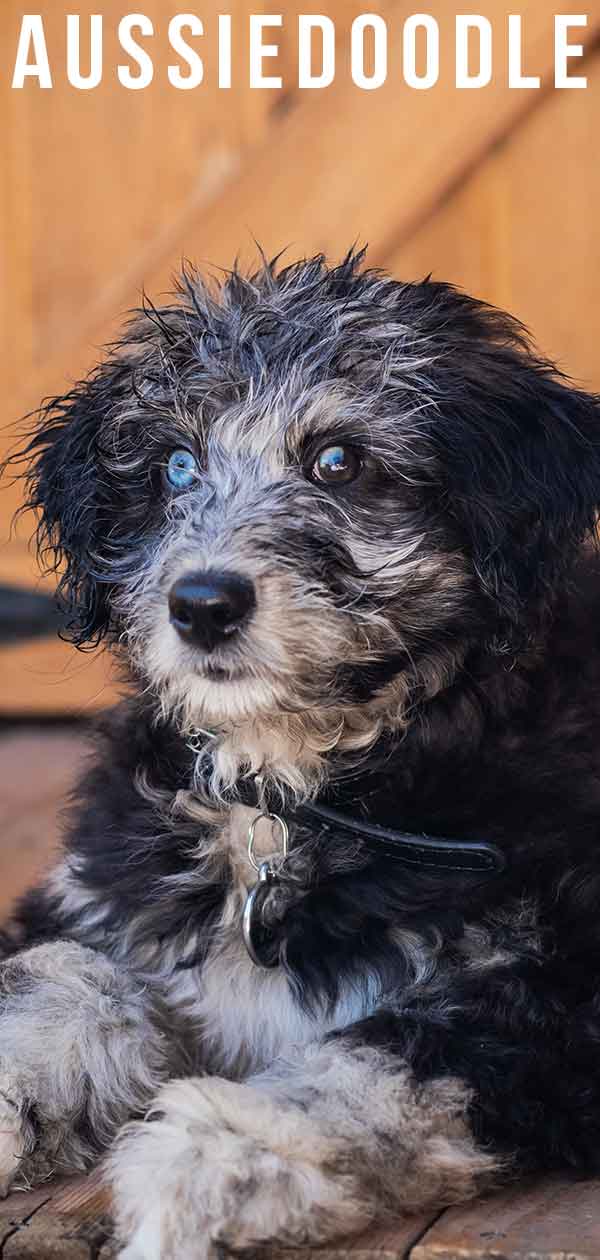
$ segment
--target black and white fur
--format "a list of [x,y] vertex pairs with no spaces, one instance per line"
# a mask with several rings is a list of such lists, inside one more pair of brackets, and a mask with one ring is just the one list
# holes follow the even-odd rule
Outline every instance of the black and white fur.
[[[397,284],[350,255],[336,268],[319,258],[207,285],[187,273],[172,306],[141,311],[105,362],[70,394],[45,405],[27,454],[42,557],[57,566],[69,631],[80,647],[106,638],[126,662],[134,693],[104,724],[93,763],[76,796],[62,864],[16,913],[1,977],[2,1186],[88,1165],[106,1148],[126,1260],[179,1260],[270,1243],[320,1243],[395,1214],[458,1201],[525,1169],[600,1168],[600,575],[592,538],[600,496],[600,405],[535,355],[517,322],[444,284]],[[239,919],[254,877],[246,837],[255,811],[239,799],[244,777],[255,773],[283,812],[313,795],[408,832],[493,841],[507,856],[506,872],[495,877],[407,866],[339,836],[293,827],[287,879],[272,909],[281,944],[278,968],[259,970],[244,950]],[[205,653],[181,639],[169,616],[169,592],[177,578],[199,571],[236,573],[254,585],[254,611],[227,643]],[[314,480],[315,460],[334,443],[357,453],[360,471],[345,485]],[[172,451],[182,447],[198,460],[193,485],[175,494],[163,475]],[[257,846],[268,855],[277,837],[262,821]]]

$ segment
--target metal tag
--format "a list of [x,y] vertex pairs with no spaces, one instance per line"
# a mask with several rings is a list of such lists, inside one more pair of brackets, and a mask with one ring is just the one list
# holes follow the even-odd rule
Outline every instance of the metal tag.
[[245,945],[251,959],[259,967],[272,969],[279,964],[279,948],[277,940],[271,930],[264,925],[262,911],[264,903],[276,878],[273,874],[268,861],[263,861],[258,870],[258,881],[247,897],[242,916],[242,932]]

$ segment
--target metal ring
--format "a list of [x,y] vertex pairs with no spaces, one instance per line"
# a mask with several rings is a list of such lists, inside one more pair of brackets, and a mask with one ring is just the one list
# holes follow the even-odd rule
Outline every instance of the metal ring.
[[265,860],[264,858],[258,863],[254,855],[254,843],[256,826],[263,819],[279,824],[281,831],[282,847],[280,852],[284,859],[287,857],[289,849],[289,830],[285,820],[278,815],[267,812],[259,813],[249,826],[248,835],[248,857],[253,867],[258,873]]

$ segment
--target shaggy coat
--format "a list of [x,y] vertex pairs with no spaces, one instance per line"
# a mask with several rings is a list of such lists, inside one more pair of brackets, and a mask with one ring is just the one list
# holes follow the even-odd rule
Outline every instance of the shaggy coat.
[[[58,568],[66,631],[80,647],[107,639],[126,664],[132,694],[103,724],[92,765],[75,795],[62,863],[16,912],[0,977],[1,1177],[31,1182],[54,1170],[85,1167],[110,1145],[118,1227],[127,1260],[206,1256],[214,1247],[325,1241],[392,1214],[461,1200],[506,1177],[540,1169],[600,1170],[600,570],[592,538],[600,496],[600,404],[535,355],[520,324],[444,283],[397,284],[350,255],[336,268],[319,258],[209,285],[186,273],[172,306],[140,311],[101,367],[66,396],[45,405],[26,453],[41,556]],[[302,805],[311,800],[402,833],[495,844],[505,869],[487,872],[411,862],[407,851],[308,817]],[[247,852],[248,827],[267,807],[290,825],[290,855],[281,857],[281,824],[261,817],[255,833],[257,857],[272,862],[261,914],[276,966],[260,967],[246,953],[241,926],[244,902],[257,877]],[[225,583],[246,610],[219,627],[203,602],[186,618],[188,586]]]

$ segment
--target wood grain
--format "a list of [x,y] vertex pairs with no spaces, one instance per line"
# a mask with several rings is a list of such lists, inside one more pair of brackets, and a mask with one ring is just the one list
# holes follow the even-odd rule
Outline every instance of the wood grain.
[[[483,92],[455,91],[451,59],[446,57],[438,84],[429,92],[413,92],[403,82],[396,62],[384,88],[371,94],[358,92],[347,75],[339,75],[326,97],[326,108],[319,93],[307,93],[294,112],[282,122],[276,138],[279,149],[288,159],[274,164],[272,142],[259,149],[227,189],[227,207],[219,198],[186,227],[184,247],[193,256],[227,266],[236,253],[246,260],[256,256],[252,231],[269,254],[290,242],[293,252],[321,250],[336,257],[354,238],[369,239],[375,261],[385,261],[396,244],[415,230],[425,215],[430,214],[453,186],[471,171],[483,155],[536,107],[541,108],[552,84],[553,28],[546,5],[538,0],[528,0],[519,7],[523,17],[525,57],[541,74],[547,89],[531,93],[507,89],[504,48],[500,39],[493,81]],[[441,46],[452,48],[454,15],[442,0],[427,6],[439,22]],[[379,6],[397,31],[414,6],[408,2]],[[496,2],[485,9],[501,31],[513,6]],[[170,261],[147,280],[152,293],[168,283]],[[590,13],[588,27],[582,40],[591,45],[600,30],[600,13]],[[566,5],[564,12],[578,12],[577,5]]]
[[[156,35],[150,42],[156,71],[153,83],[142,92],[128,92],[117,82],[116,65],[124,59],[115,35],[124,8],[115,0],[102,4],[105,70],[102,83],[92,91],[75,91],[66,81],[65,20],[72,7],[58,0],[41,0],[37,8],[43,19],[53,79],[52,91],[40,91],[33,82],[14,92],[9,88],[23,6],[16,0],[4,0],[0,10],[0,58],[2,101],[11,126],[3,130],[4,175],[1,204],[7,265],[15,280],[0,297],[5,319],[23,330],[23,354],[17,359],[12,345],[5,362],[5,385],[19,387],[28,346],[35,366],[63,350],[68,371],[68,350],[86,327],[92,327],[106,314],[118,314],[124,292],[127,301],[158,252],[169,251],[182,216],[199,209],[230,175],[262,130],[256,115],[269,109],[269,101],[243,87],[224,98],[215,83],[217,1],[209,0],[202,8],[207,36],[203,42],[206,82],[193,104],[188,93],[173,90],[167,82],[166,66],[172,59],[166,36],[169,19],[182,8],[175,0],[147,0],[142,11],[152,19]],[[92,0],[83,0],[76,8],[81,17],[82,47],[86,47],[89,16],[99,8]],[[250,107],[256,120],[251,126],[243,117]]]
[[68,1183],[48,1185],[32,1192],[11,1194],[0,1206],[0,1254],[3,1260],[83,1260],[106,1260],[118,1254],[110,1241],[109,1199],[97,1173]]
[[492,1197],[446,1211],[412,1250],[411,1260],[549,1260],[597,1260],[600,1255],[600,1185],[598,1181],[583,1182],[549,1179],[537,1184],[528,1184]]
[[424,1234],[435,1219],[435,1214],[430,1214],[404,1218],[392,1225],[385,1227],[374,1227],[356,1238],[340,1239],[322,1247],[292,1248],[270,1248],[267,1260],[299,1260],[313,1258],[317,1260],[402,1260],[412,1254],[413,1244]]
[[600,117],[600,51],[588,56],[585,65],[589,85],[586,93],[551,94],[542,108],[533,111],[502,143],[491,151],[470,178],[449,197],[443,208],[389,256],[390,269],[405,279],[416,279],[432,271],[434,278],[449,280],[490,302],[515,312],[533,331],[538,344],[576,378],[593,389],[600,390],[600,359],[598,352],[597,296],[600,283],[600,238],[597,209],[600,199],[600,163],[588,161]]
[[80,653],[57,637],[13,644],[0,649],[0,710],[6,714],[54,714],[67,712],[72,715],[83,716],[96,710],[105,708],[114,702],[123,689],[115,681],[115,668],[107,653]]

